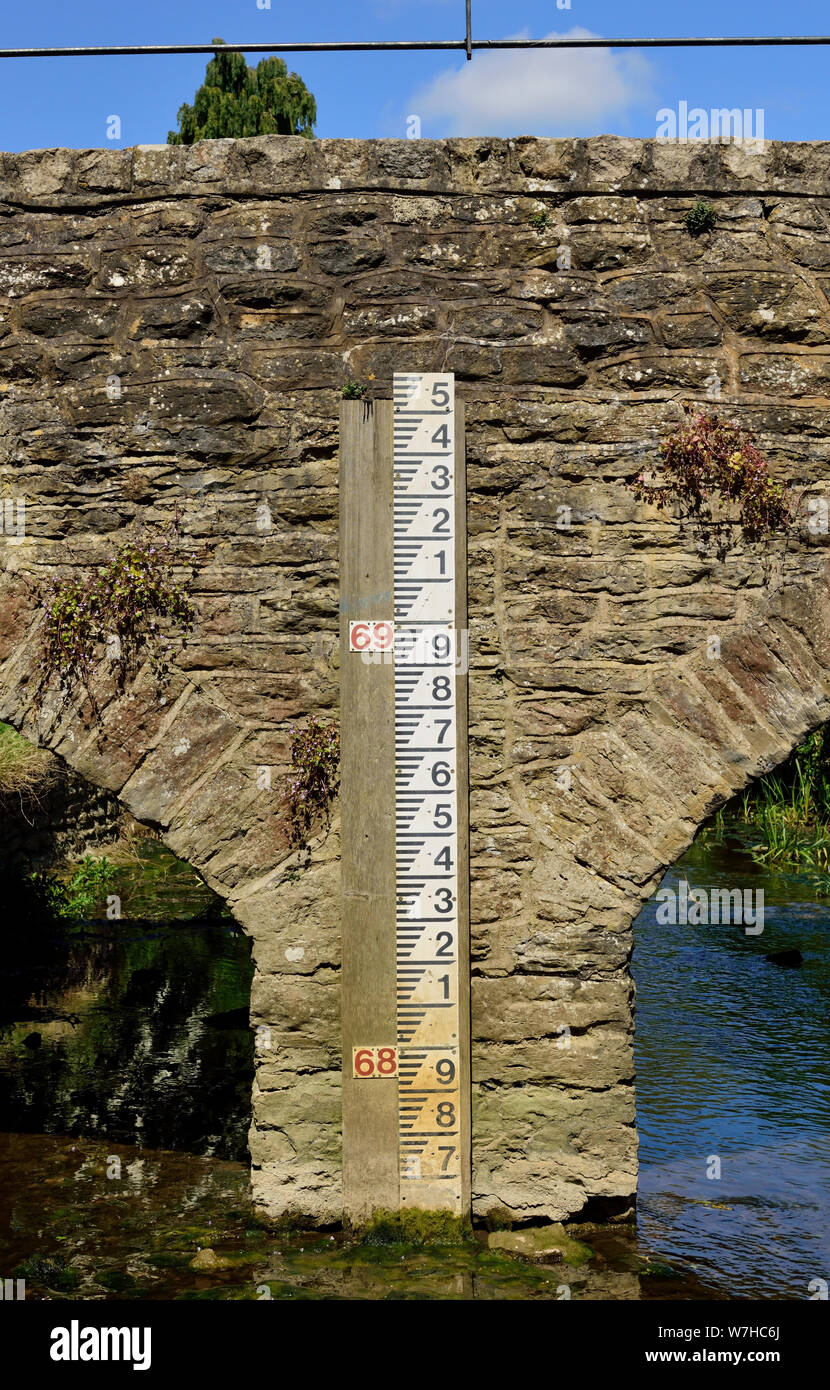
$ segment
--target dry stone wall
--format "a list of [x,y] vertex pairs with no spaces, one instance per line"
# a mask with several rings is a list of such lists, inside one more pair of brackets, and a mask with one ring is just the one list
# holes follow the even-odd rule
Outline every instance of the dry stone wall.
[[[338,697],[337,455],[339,394],[347,378],[369,382],[369,397],[389,397],[393,370],[453,370],[467,410],[473,970],[474,1210],[508,1209],[516,1220],[551,1219],[629,1203],[637,1182],[630,922],[705,817],[830,714],[827,534],[801,520],[788,538],[748,545],[736,531],[722,559],[696,530],[635,501],[627,485],[679,420],[684,398],[718,405],[753,429],[776,471],[808,498],[823,495],[830,449],[830,145],[681,145],[622,140],[308,141],[275,137],[118,151],[51,151],[2,156],[0,171],[0,478],[6,499],[25,499],[25,535],[2,538],[0,714],[150,824],[224,896],[252,937],[256,967],[251,1014],[259,1045],[250,1146],[255,1197],[264,1212],[336,1222],[340,1209],[339,877],[337,815],[304,856],[288,850],[280,801],[292,725],[310,713],[336,717]],[[197,562],[198,623],[161,702],[146,671],[120,696],[101,677],[102,728],[37,699],[38,582],[107,558],[130,523],[159,523],[178,510]],[[699,197],[716,208],[715,231],[693,240],[682,218]]]

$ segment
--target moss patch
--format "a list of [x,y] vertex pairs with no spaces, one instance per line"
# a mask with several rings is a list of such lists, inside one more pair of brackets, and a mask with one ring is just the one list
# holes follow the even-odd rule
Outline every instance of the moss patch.
[[61,1256],[47,1256],[35,1255],[26,1260],[14,1270],[14,1275],[56,1291],[70,1292],[76,1289],[80,1282],[80,1275],[78,1270],[68,1265],[66,1260]]
[[568,1264],[578,1266],[586,1263],[593,1258],[593,1251],[586,1245],[568,1235],[560,1223],[508,1232],[493,1232],[488,1237],[488,1247],[523,1259],[534,1260],[561,1260]]
[[712,230],[716,224],[717,216],[713,206],[703,201],[698,201],[685,215],[683,220],[689,235],[696,238]]
[[488,1231],[493,1232],[512,1229],[515,1222],[513,1214],[510,1210],[504,1207],[494,1207],[487,1212],[482,1221],[483,1228]]
[[358,1239],[364,1244],[378,1246],[403,1245],[418,1247],[435,1245],[458,1246],[466,1244],[474,1240],[471,1222],[465,1218],[459,1218],[448,1212],[413,1208],[399,1211],[378,1209],[366,1224],[355,1230]]

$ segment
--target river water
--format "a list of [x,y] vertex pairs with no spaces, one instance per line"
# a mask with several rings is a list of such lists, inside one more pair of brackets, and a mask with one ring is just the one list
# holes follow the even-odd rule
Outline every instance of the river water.
[[[679,894],[682,879],[693,889],[764,890],[764,929],[757,935],[740,923],[660,924],[655,898],[645,906],[635,925],[634,975],[637,987],[636,1052],[640,1172],[637,1228],[642,1244],[738,1297],[807,1298],[819,1288],[811,1281],[830,1278],[830,911],[807,876],[772,873],[757,866],[746,852],[744,828],[736,825],[723,844],[701,838],[666,876],[661,886]],[[766,953],[798,949],[804,964],[792,969],[765,960]]]
[[[633,968],[637,985],[636,1066],[641,1169],[637,1227],[571,1227],[594,1253],[580,1265],[531,1267],[488,1250],[483,1231],[472,1244],[436,1250],[355,1246],[338,1233],[266,1232],[252,1217],[246,1148],[254,1054],[247,1013],[252,969],[248,941],[207,892],[152,844],[136,871],[133,911],[166,904],[166,919],[33,926],[7,937],[0,976],[0,1260],[0,1277],[22,1270],[32,1296],[98,1298],[383,1298],[580,1299],[808,1298],[812,1279],[830,1278],[830,1067],[828,913],[807,879],[765,873],[752,863],[737,832],[724,846],[702,838],[665,877],[663,887],[764,889],[764,932],[749,936],[740,925],[660,925],[653,900],[636,921]],[[805,959],[798,969],[765,961],[766,952],[795,946]]]

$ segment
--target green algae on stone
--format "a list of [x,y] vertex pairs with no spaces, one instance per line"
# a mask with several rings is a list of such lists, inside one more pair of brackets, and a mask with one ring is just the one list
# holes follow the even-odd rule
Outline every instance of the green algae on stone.
[[488,1237],[488,1247],[492,1250],[501,1250],[518,1257],[531,1260],[559,1259],[570,1265],[582,1265],[594,1257],[590,1247],[568,1235],[561,1223],[547,1225],[512,1231],[494,1231]]
[[[142,1157],[145,1201],[109,1186],[101,1199],[100,1177],[112,1148],[99,1140],[28,1134],[0,1136],[0,1174],[18,1193],[8,1264],[28,1259],[32,1295],[48,1298],[255,1301],[382,1301],[557,1300],[561,1298],[640,1298],[640,1264],[653,1271],[652,1288],[661,1299],[690,1296],[681,1268],[675,1280],[655,1272],[656,1259],[637,1252],[633,1232],[579,1222],[569,1234],[589,1239],[596,1256],[577,1271],[562,1263],[543,1263],[487,1247],[485,1231],[453,1245],[439,1244],[433,1227],[431,1244],[412,1244],[411,1226],[403,1243],[402,1220],[412,1221],[414,1213],[393,1213],[391,1231],[397,1243],[369,1243],[357,1232],[293,1229],[273,1238],[273,1222],[260,1224],[248,1203],[248,1172],[242,1165],[170,1152],[117,1148],[125,1163],[132,1155]],[[222,1267],[201,1270],[190,1267],[199,1246],[214,1250]],[[73,1291],[54,1288],[62,1277],[81,1280]],[[451,1219],[450,1236],[458,1241],[458,1225]],[[48,1278],[37,1286],[33,1277],[38,1271]],[[430,1212],[429,1224],[448,1218]],[[32,1178],[48,1177],[46,1187]]]
[[647,1259],[639,1265],[637,1272],[642,1276],[646,1276],[660,1278],[678,1278],[678,1272],[675,1268],[668,1264],[654,1260]]
[[229,1253],[220,1253],[212,1247],[204,1247],[197,1252],[189,1262],[189,1268],[200,1271],[236,1268],[254,1263],[260,1257],[253,1253],[243,1250],[236,1250]]
[[167,1251],[160,1251],[147,1256],[148,1263],[160,1269],[176,1269],[181,1270],[189,1267],[189,1259],[187,1253]]
[[206,1247],[199,1250],[189,1262],[190,1269],[201,1271],[211,1271],[230,1267],[232,1262],[224,1256],[218,1255],[211,1247]]
[[274,1216],[269,1217],[262,1208],[254,1207],[252,1214],[246,1219],[249,1225],[255,1224],[265,1231],[275,1233],[301,1233],[303,1229],[303,1220],[299,1212],[292,1209],[285,1210]]
[[82,1280],[78,1271],[70,1266],[64,1257],[34,1255],[20,1264],[13,1272],[14,1276],[28,1280],[59,1292],[73,1292]]
[[507,1207],[495,1206],[487,1211],[483,1218],[482,1223],[485,1229],[492,1232],[512,1229],[515,1223],[515,1216]]
[[197,1225],[184,1226],[155,1233],[155,1243],[164,1247],[170,1251],[187,1251],[191,1255],[196,1253],[199,1248],[209,1247],[217,1237],[216,1229],[209,1227]]
[[436,1245],[451,1246],[461,1246],[475,1240],[469,1218],[460,1218],[449,1212],[414,1208],[402,1210],[377,1209],[366,1223],[354,1229],[360,1242],[367,1245],[390,1246],[406,1245],[415,1247]]

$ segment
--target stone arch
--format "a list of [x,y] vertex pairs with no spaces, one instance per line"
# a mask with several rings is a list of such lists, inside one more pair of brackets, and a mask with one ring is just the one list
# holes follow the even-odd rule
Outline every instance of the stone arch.
[[[777,578],[745,600],[740,619],[720,630],[720,654],[713,659],[705,640],[670,665],[654,668],[635,705],[617,714],[611,699],[607,720],[575,736],[568,762],[569,790],[563,789],[554,766],[530,780],[516,771],[512,798],[535,845],[524,891],[529,909],[514,940],[504,923],[497,949],[519,965],[510,975],[474,976],[474,1194],[478,1214],[504,1205],[518,1218],[562,1219],[584,1209],[586,1202],[624,1205],[637,1186],[633,1072],[633,989],[628,969],[632,921],[667,869],[690,843],[700,824],[738,790],[782,761],[805,734],[830,719],[830,563],[815,549],[790,577],[784,554]],[[33,742],[51,749],[91,782],[114,792],[137,820],[159,826],[164,842],[204,876],[252,938],[255,971],[251,1020],[271,1037],[258,1053],[250,1140],[255,1200],[268,1215],[292,1211],[325,1225],[340,1219],[339,874],[337,818],[313,843],[305,872],[294,873],[273,804],[256,795],[245,729],[213,691],[176,673],[177,697],[160,706],[146,673],[123,695],[104,702],[102,726],[79,736],[70,711],[57,718],[36,711],[37,615],[30,588],[6,573],[1,594],[0,715]],[[487,1091],[487,1069],[495,1045],[514,1043],[508,1068],[528,1084]],[[550,1078],[565,1089],[563,1115],[537,1082]],[[494,1123],[509,1133],[507,1148],[488,1143]],[[527,1125],[533,1137],[529,1152],[513,1153]],[[231,875],[216,867],[223,854],[235,868]],[[500,1016],[500,1038],[490,1036],[493,1014]],[[559,1048],[561,1028],[570,1029],[569,1048]],[[473,806],[487,794],[482,786],[473,789]]]
[[[779,541],[771,576],[769,554],[756,560],[764,584],[744,598],[736,621],[717,626],[721,648],[716,656],[705,635],[685,654],[653,668],[633,704],[606,698],[607,717],[576,735],[569,749],[566,786],[559,768],[514,773],[514,798],[532,840],[530,893],[512,938],[499,941],[503,965],[512,954],[513,973],[501,979],[473,979],[474,1080],[479,1073],[474,1123],[474,1187],[480,1212],[506,1205],[519,1218],[562,1219],[587,1210],[624,1210],[635,1193],[637,1175],[633,1049],[634,991],[630,970],[634,917],[707,818],[747,784],[783,761],[804,736],[830,719],[830,567],[822,550],[810,550],[796,562]],[[496,1042],[512,1043],[514,1078],[527,1080],[524,1096],[513,1088],[487,1093],[487,1070]],[[492,1163],[486,1140],[498,1122],[513,1129],[512,1151],[498,1150]]]
[[612,727],[583,735],[575,749],[583,795],[592,799],[600,832],[589,849],[583,837],[573,843],[574,861],[586,864],[639,907],[666,869],[691,842],[701,824],[739,790],[783,761],[806,735],[830,718],[830,566],[819,551],[799,574],[781,577],[773,587],[747,603],[742,619],[721,631],[716,653],[704,642],[670,668],[655,672],[640,708],[628,712]]
[[[81,717],[82,703],[62,706],[53,693],[40,702],[39,630],[42,620],[34,588],[7,567],[0,583],[0,717],[35,745],[49,749],[92,786],[112,793],[138,822],[154,827],[169,850],[191,865],[226,903],[251,940],[254,970],[250,1020],[257,1033],[250,1141],[254,1200],[265,1213],[289,1209],[322,1222],[339,1220],[339,1007],[337,999],[338,822],[316,836],[301,856],[288,845],[279,789],[286,751],[278,741],[266,750],[256,729],[240,717],[213,684],[192,679],[178,665],[161,697],[149,669],[143,667],[120,695],[104,667],[95,689],[102,717],[91,723]],[[276,795],[267,795],[257,779],[269,756],[274,761]],[[293,1093],[300,1072],[304,1086]]]

